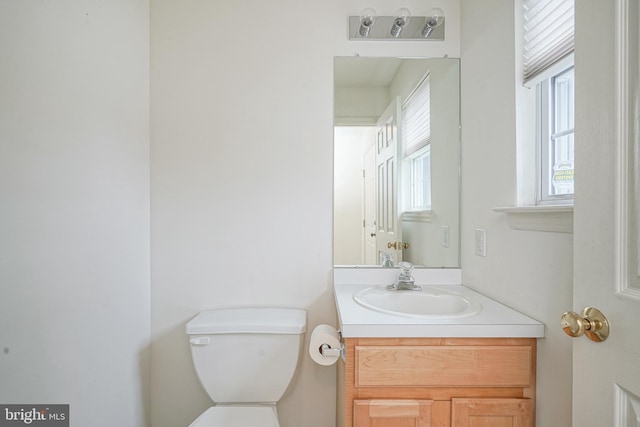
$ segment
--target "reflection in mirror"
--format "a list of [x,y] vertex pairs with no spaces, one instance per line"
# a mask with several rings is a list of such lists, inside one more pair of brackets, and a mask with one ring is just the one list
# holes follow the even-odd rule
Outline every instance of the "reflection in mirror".
[[337,57],[334,66],[334,262],[338,265],[395,265],[405,260],[419,267],[459,267],[460,178],[460,110],[459,59],[421,59]]

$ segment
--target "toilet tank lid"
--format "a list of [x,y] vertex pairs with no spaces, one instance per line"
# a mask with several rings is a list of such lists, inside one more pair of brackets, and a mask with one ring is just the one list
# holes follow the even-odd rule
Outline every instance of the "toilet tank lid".
[[216,309],[202,312],[185,325],[187,335],[204,334],[260,333],[269,334],[302,334],[306,328],[306,311],[301,309],[279,308],[231,308],[227,309]]

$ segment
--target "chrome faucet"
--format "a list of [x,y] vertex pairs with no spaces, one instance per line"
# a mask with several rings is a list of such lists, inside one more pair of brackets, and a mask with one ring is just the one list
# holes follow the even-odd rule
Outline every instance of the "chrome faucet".
[[381,263],[384,269],[385,268],[392,268],[394,267],[393,262],[393,257],[390,253],[381,252],[380,255]]
[[415,280],[412,276],[413,265],[408,262],[403,262],[399,264],[400,269],[400,273],[397,280],[393,284],[385,286],[387,290],[423,290],[420,286],[415,284]]

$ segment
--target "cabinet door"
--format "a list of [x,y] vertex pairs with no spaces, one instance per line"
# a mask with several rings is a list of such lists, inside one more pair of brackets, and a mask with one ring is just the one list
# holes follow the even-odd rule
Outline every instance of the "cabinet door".
[[431,427],[431,422],[432,400],[384,400],[354,400],[354,427]]
[[533,427],[533,404],[531,399],[499,399],[483,398],[481,399],[452,399],[452,427]]

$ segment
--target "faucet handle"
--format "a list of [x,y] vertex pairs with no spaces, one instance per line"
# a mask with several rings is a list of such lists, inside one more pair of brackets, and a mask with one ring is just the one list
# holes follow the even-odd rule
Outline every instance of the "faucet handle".
[[400,273],[397,280],[393,285],[387,286],[387,290],[423,290],[420,286],[416,285],[413,277],[412,276],[413,265],[408,262],[401,262],[399,265],[400,269]]
[[407,262],[402,262],[399,264],[400,270],[401,268],[400,274],[403,276],[411,276],[412,270],[413,270],[413,266],[411,263]]

